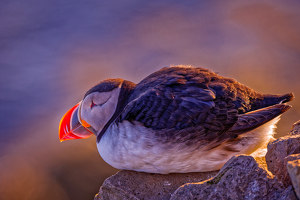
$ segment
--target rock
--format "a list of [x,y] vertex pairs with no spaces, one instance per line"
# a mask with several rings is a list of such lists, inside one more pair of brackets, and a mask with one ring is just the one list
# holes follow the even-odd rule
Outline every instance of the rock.
[[293,124],[292,131],[291,130],[289,134],[292,135],[299,135],[300,133],[300,120],[298,121]]
[[298,160],[288,161],[287,164],[287,169],[289,174],[291,178],[292,183],[295,191],[299,199],[300,197],[300,159],[296,159]]
[[152,174],[139,172],[129,171],[121,171],[116,174],[106,179],[100,189],[99,193],[96,195],[95,200],[118,200],[129,199],[133,200],[146,199],[170,199],[171,194],[180,186],[186,183],[203,181],[208,179],[212,177],[217,174],[217,171],[212,172],[198,173],[174,174],[169,174],[165,175],[159,174]]
[[171,200],[203,199],[285,199],[290,197],[290,191],[286,191],[282,184],[276,180],[272,174],[267,171],[256,162],[254,158],[250,156],[240,155],[232,158],[226,163],[215,177],[209,180],[197,183],[187,183],[176,190],[172,195]]
[[268,149],[267,153],[265,157],[268,168],[269,171],[276,175],[279,180],[282,181],[285,186],[287,186],[291,183],[289,178],[287,175],[287,171],[285,159],[288,156],[292,154],[296,154],[300,153],[300,135],[292,135],[288,136],[282,137],[268,144]]
[[284,169],[282,169],[282,174],[280,174],[280,177],[282,182],[285,186],[292,185],[291,179],[287,169],[287,163],[290,161],[296,160],[300,159],[300,154],[294,154],[290,155],[284,158],[284,165],[283,163]]
[[280,197],[280,199],[278,200],[298,200],[297,196],[296,195],[292,186],[290,186],[286,188]]

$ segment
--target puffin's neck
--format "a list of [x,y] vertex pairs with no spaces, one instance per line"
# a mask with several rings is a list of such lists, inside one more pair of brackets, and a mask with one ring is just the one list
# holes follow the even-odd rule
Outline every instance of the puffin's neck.
[[115,111],[113,115],[110,120],[106,123],[102,130],[97,134],[97,142],[99,142],[109,126],[112,123],[116,120],[127,104],[128,102],[129,97],[133,91],[136,85],[135,83],[125,80],[121,83],[121,87],[118,100],[117,106]]

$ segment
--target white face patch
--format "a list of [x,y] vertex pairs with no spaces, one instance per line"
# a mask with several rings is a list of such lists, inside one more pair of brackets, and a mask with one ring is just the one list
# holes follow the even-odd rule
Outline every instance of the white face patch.
[[94,92],[85,97],[80,106],[79,117],[82,123],[82,125],[86,126],[89,125],[98,132],[102,130],[102,129],[105,125],[110,119],[113,115],[116,109],[118,102],[119,94],[121,89],[119,87],[109,92]]

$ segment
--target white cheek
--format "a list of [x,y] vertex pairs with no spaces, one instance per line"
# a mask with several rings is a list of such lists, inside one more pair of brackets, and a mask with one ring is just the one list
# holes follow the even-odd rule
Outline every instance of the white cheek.
[[118,95],[116,94],[117,95],[113,95],[104,105],[100,106],[95,106],[95,110],[92,110],[93,113],[95,113],[95,118],[96,116],[99,120],[106,121],[103,123],[107,123],[110,118],[112,117],[116,109],[118,100]]
[[109,92],[104,92],[99,95],[96,94],[92,96],[92,98],[93,102],[98,105],[102,104],[106,102],[110,99],[112,94]]
[[98,107],[100,106],[95,106],[90,112],[88,116],[87,122],[93,127],[94,127],[94,129],[98,130],[105,125],[105,119],[107,114],[108,113],[104,111],[107,110],[102,107],[104,106]]
[[[100,106],[95,106],[91,109],[89,104],[92,102],[92,99],[100,99],[99,97],[95,98],[94,97],[96,96],[92,95],[85,100],[85,103],[81,112],[82,118],[93,127],[97,131],[101,130],[113,115],[116,109],[118,100],[118,99],[120,88],[113,90],[108,101],[102,105]],[[97,101],[93,102],[96,103],[96,102]]]

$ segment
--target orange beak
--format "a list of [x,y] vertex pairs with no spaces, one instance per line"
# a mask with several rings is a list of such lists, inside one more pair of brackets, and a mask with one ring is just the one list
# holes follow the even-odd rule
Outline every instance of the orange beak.
[[62,118],[60,122],[59,129],[59,138],[61,142],[65,140],[80,139],[82,139],[90,137],[90,136],[94,134],[91,132],[86,128],[82,126],[78,119],[78,110],[80,103],[79,103],[76,105],[68,111],[66,113]]

